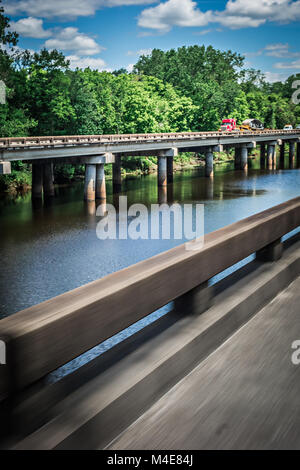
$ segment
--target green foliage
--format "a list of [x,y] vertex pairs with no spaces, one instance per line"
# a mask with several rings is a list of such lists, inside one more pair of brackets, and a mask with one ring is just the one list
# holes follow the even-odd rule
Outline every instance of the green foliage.
[[[248,118],[258,118],[269,128],[281,128],[286,124],[300,124],[300,106],[292,103],[291,98],[293,92],[292,83],[300,78],[300,74],[289,77],[285,83],[268,84],[260,71],[243,68],[244,58],[237,53],[217,50],[210,46],[194,46],[164,51],[155,48],[150,55],[140,57],[131,74],[122,68],[111,73],[89,70],[70,70],[69,63],[61,52],[43,49],[38,53],[18,52],[13,48],[17,45],[18,35],[9,31],[9,21],[0,5],[0,79],[6,83],[7,103],[0,106],[0,137],[35,135],[74,135],[150,133],[217,130],[223,118],[234,117],[239,123]],[[68,181],[83,175],[84,166],[55,165],[55,181]],[[156,159],[131,157],[125,160],[123,166],[126,171],[149,172]],[[16,186],[20,185],[19,177],[28,182],[29,168],[15,166],[11,176],[1,178],[2,186],[4,181],[15,181]],[[190,161],[190,155],[181,155],[181,161]],[[111,166],[106,165],[106,173],[111,175]]]

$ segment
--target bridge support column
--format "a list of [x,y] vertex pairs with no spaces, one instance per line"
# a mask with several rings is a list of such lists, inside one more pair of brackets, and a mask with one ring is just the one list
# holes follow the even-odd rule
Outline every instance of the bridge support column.
[[235,147],[235,168],[236,170],[240,170],[241,168],[241,148],[239,147]]
[[241,151],[241,170],[246,171],[248,168],[248,150],[247,146],[242,146]]
[[32,166],[32,198],[42,198],[43,192],[43,165],[39,163],[33,163]]
[[280,238],[257,252],[256,254],[256,258],[260,261],[267,262],[273,262],[278,260],[282,257],[283,249],[283,245]]
[[298,142],[297,145],[297,165],[299,168],[300,164],[300,142]]
[[1,175],[11,174],[11,163],[9,162],[0,161],[0,175],[3,174]]
[[161,187],[166,186],[167,184],[167,157],[165,156],[159,156],[158,159],[158,186]]
[[285,143],[283,140],[282,143],[280,146],[280,168],[284,168],[285,152]]
[[274,145],[273,143],[268,145],[267,154],[267,167],[268,169],[272,169],[273,165],[273,162],[275,154],[275,143]]
[[210,308],[213,302],[213,287],[208,287],[208,282],[205,282],[175,300],[174,305],[176,311],[183,314],[188,314],[199,315]]
[[211,147],[206,151],[205,170],[205,176],[211,178],[214,176],[213,161],[213,152]]
[[121,190],[122,183],[121,172],[121,157],[117,157],[116,155],[115,159],[115,163],[113,163],[113,192],[116,193],[120,192]]
[[96,171],[96,164],[86,164],[85,169],[85,178],[84,195],[84,199],[87,201],[94,201],[95,199],[95,191]]
[[295,156],[295,142],[291,141],[289,143],[289,164],[290,168],[293,168],[294,164]]
[[105,165],[103,164],[97,164],[96,167],[96,190],[95,188],[96,195],[96,199],[102,199],[102,200],[106,199],[106,192],[105,173]]
[[43,164],[43,182],[44,196],[47,197],[52,197],[55,195],[55,191],[53,181],[53,164],[47,162]]
[[173,157],[167,157],[167,183],[173,183]]
[[265,144],[261,144],[260,147],[260,167],[261,169],[265,169],[266,155],[266,148]]

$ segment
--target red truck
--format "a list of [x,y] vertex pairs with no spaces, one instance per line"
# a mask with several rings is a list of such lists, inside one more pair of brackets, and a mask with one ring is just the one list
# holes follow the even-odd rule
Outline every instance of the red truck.
[[220,131],[225,132],[230,132],[236,130],[237,130],[236,120],[234,119],[223,119],[222,122],[221,126]]

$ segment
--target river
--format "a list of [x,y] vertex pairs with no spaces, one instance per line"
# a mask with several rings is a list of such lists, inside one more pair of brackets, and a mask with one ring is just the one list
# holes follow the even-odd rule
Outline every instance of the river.
[[[86,204],[83,200],[83,182],[56,188],[57,195],[51,204],[32,204],[30,193],[16,198],[0,198],[0,257],[1,261],[0,280],[0,318],[6,316],[97,279],[180,244],[185,240],[99,240],[96,235],[96,225],[99,219],[95,214],[93,204]],[[233,163],[219,164],[215,166],[215,176],[213,181],[204,177],[202,168],[177,172],[174,176],[174,183],[168,189],[168,203],[203,203],[205,208],[205,234],[275,205],[300,195],[300,169],[268,170],[260,170],[258,160],[252,162],[247,175],[233,170]],[[128,196],[128,204],[143,203],[148,207],[159,202],[156,175],[125,178],[122,187],[122,195]],[[107,181],[107,203],[115,203],[117,198],[112,196],[112,182]]]

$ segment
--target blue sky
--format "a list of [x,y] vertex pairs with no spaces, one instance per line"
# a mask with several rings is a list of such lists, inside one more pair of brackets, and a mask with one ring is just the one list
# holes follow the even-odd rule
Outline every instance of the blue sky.
[[101,70],[113,70],[123,67],[129,70],[137,60],[140,53],[148,53],[154,48],[167,49],[196,44],[211,45],[219,49],[236,51],[246,56],[246,66],[261,69],[270,81],[285,80],[289,75],[300,72],[300,0],[234,0],[204,1],[182,0],[3,0],[5,12],[11,19],[12,28],[20,34],[19,47],[38,51],[42,46],[59,49],[70,59],[73,67],[83,67],[87,66]]

